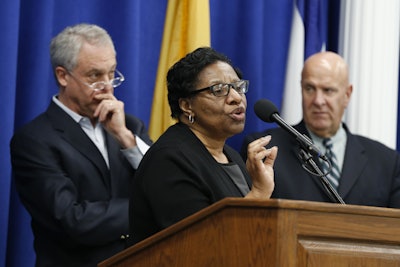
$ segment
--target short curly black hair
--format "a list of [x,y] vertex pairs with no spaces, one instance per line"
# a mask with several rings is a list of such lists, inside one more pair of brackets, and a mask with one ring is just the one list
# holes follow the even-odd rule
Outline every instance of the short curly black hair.
[[225,62],[233,67],[239,78],[242,79],[242,74],[240,70],[232,65],[231,60],[226,56],[209,47],[201,47],[188,54],[173,65],[169,70],[167,74],[168,101],[171,109],[171,117],[178,119],[182,112],[179,105],[179,99],[184,98],[189,96],[191,91],[195,90],[196,85],[198,81],[198,75],[204,68],[219,61]]

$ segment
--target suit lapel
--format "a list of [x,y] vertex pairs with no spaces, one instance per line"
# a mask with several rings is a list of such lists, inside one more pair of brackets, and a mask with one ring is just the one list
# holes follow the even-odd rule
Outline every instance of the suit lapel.
[[[338,190],[339,195],[344,199],[359,178],[361,174],[367,163],[367,158],[364,152],[365,150],[361,143],[349,132],[347,127],[344,123],[343,126],[347,135],[347,139],[344,163],[341,174],[340,183]],[[309,135],[307,130],[303,121],[294,127],[301,133]],[[311,175],[310,176],[318,185],[321,190],[325,192],[325,190],[321,183],[319,178],[315,176]],[[294,150],[294,153],[298,154],[301,148],[297,145]],[[320,166],[319,160],[314,157],[314,161]],[[357,162],[357,164],[354,163]]]
[[53,102],[52,101],[46,113],[50,121],[55,129],[59,132],[60,136],[74,147],[78,151],[82,154],[98,168],[106,185],[109,185],[109,171],[107,166],[100,152],[95,145],[91,140],[85,133],[81,128],[79,124],[75,122],[72,118]]
[[[344,160],[344,164],[342,168],[342,172],[340,180],[339,191],[340,195],[344,198],[348,194],[355,183],[360,177],[361,174],[367,163],[367,158],[364,152],[365,150],[363,146],[358,141],[354,136],[347,131],[347,139],[345,156]],[[354,163],[357,162],[357,164]]]

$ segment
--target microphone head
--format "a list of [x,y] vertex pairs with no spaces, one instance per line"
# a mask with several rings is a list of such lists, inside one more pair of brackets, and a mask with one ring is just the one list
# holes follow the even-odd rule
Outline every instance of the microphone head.
[[266,122],[274,122],[275,120],[273,114],[279,114],[277,107],[269,100],[265,99],[261,99],[257,101],[254,106],[254,110],[257,116],[262,120]]

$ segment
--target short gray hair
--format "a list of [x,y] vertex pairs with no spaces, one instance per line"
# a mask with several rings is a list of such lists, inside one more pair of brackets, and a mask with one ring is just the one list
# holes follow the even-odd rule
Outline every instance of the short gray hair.
[[90,24],[79,24],[67,27],[55,37],[52,40],[50,46],[50,55],[52,67],[54,72],[56,67],[61,66],[65,68],[69,71],[71,71],[76,67],[77,63],[77,58],[82,45],[86,42],[90,44],[97,45],[111,46],[115,52],[114,44],[110,36],[107,31],[100,27],[96,25]]

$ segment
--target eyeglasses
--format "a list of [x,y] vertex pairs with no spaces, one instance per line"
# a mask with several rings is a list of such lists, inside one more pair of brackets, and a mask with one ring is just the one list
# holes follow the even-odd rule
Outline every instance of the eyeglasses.
[[103,81],[95,82],[90,84],[83,81],[77,77],[69,71],[68,72],[71,76],[80,82],[86,85],[95,91],[100,91],[105,89],[106,85],[110,84],[113,88],[120,86],[125,79],[122,73],[116,69],[115,70],[115,74],[119,75],[116,77],[115,77],[108,82]]
[[209,90],[213,93],[212,94],[218,97],[227,96],[229,93],[231,88],[233,88],[236,92],[240,94],[244,94],[248,92],[249,81],[247,80],[241,80],[236,82],[230,83],[223,83],[217,84],[201,89],[195,90],[190,92],[190,95],[194,95],[204,91]]

